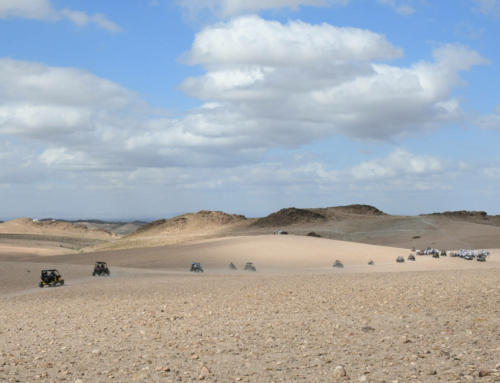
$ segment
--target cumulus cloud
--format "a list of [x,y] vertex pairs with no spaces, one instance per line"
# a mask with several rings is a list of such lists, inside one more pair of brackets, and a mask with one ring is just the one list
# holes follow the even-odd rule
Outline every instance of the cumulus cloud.
[[269,131],[269,124],[274,125],[274,132],[289,131],[301,142],[340,133],[354,138],[377,139],[385,140],[403,133],[412,133],[433,128],[441,123],[459,120],[464,116],[458,101],[450,97],[452,87],[461,84],[460,71],[469,70],[475,65],[488,63],[478,53],[460,45],[446,45],[434,50],[435,62],[418,62],[409,67],[400,67],[380,62],[400,57],[403,50],[394,46],[381,35],[354,28],[336,28],[326,24],[312,25],[300,22],[290,22],[286,25],[264,20],[256,16],[239,18],[207,28],[197,35],[190,51],[183,58],[192,65],[197,64],[207,69],[206,75],[186,79],[179,87],[190,95],[211,102],[218,102],[220,106],[205,114],[205,118],[225,120],[230,115],[233,122],[241,121],[240,134],[248,127],[256,133],[251,122]]
[[122,31],[121,27],[108,19],[105,15],[97,13],[91,16],[84,12],[71,10],[67,8],[59,11],[55,10],[50,0],[0,0],[0,19],[13,18],[21,18],[46,21],[56,21],[65,18],[69,20],[78,26],[83,27],[89,24],[94,24],[112,33],[117,33]]
[[[461,82],[459,72],[487,62],[479,54],[462,46],[447,45],[435,50],[433,62],[418,62],[406,68],[388,63],[402,56],[402,49],[391,44],[383,35],[355,28],[337,28],[327,24],[313,25],[300,22],[279,23],[267,21],[255,16],[247,16],[206,28],[197,35],[191,49],[183,58],[186,62],[203,67],[206,74],[185,80],[180,86],[187,93],[202,100],[204,104],[177,118],[166,117],[162,110],[156,111],[139,98],[137,94],[115,83],[79,69],[50,67],[39,63],[0,59],[0,136],[21,141],[35,152],[31,158],[39,167],[52,172],[87,172],[111,181],[113,185],[123,185],[139,176],[152,175],[182,173],[182,169],[189,169],[190,174],[220,174],[218,181],[206,179],[213,185],[261,178],[278,182],[306,183],[313,179],[322,187],[342,182],[363,182],[393,178],[421,177],[442,171],[444,165],[440,160],[397,151],[387,158],[365,163],[343,171],[333,171],[320,161],[299,162],[292,166],[272,165],[268,154],[274,149],[295,149],[318,140],[340,134],[357,139],[389,141],[401,135],[423,132],[463,118],[459,102],[450,96],[453,87]],[[418,181],[425,186],[426,179]]]

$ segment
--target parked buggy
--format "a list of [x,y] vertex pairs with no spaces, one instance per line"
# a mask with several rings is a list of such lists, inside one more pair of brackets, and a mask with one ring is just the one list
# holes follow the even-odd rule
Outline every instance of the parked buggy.
[[403,257],[401,256],[399,256],[396,261],[398,263],[404,263],[405,261]]
[[415,256],[412,254],[410,254],[408,258],[408,261],[416,261]]
[[369,259],[371,260],[368,262],[368,265],[375,265],[373,261],[374,260]]

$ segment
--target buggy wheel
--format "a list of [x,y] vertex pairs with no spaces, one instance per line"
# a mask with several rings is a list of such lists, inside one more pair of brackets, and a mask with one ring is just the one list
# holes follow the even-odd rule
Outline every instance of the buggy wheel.
[[60,284],[62,287],[64,284],[64,280],[61,279]]
[[39,282],[39,287],[42,288],[43,288],[43,282]]
[[110,276],[110,272],[108,270],[107,275],[108,276]]
[[94,278],[96,274],[95,270],[92,274],[92,275]]
[[56,282],[54,281],[52,281],[51,286],[54,287],[56,286]]

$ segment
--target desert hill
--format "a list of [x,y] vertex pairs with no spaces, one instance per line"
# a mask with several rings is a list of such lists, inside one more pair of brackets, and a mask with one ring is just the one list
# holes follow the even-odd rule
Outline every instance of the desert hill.
[[197,240],[230,236],[235,228],[239,228],[248,224],[245,215],[229,214],[219,211],[209,211],[203,210],[196,213],[191,213],[185,214],[169,219],[163,219],[152,222],[143,226],[129,235],[116,242],[100,245],[91,251],[136,248],[162,246],[193,241]]
[[250,225],[252,227],[258,227],[262,228],[269,227],[277,227],[293,225],[306,223],[326,221],[326,217],[323,215],[316,212],[309,210],[293,208],[289,208],[283,209],[264,218],[259,219]]
[[29,218],[21,218],[0,224],[0,234],[9,234],[47,236],[56,236],[80,238],[86,238],[107,241],[119,238],[120,236],[103,229],[90,229],[82,225],[77,225],[69,222],[53,221],[47,221],[43,222]]

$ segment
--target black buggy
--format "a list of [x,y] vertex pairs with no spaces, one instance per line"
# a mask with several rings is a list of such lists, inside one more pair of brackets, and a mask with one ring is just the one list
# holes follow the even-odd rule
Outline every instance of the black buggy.
[[45,286],[49,286],[54,287],[58,284],[62,286],[63,284],[64,286],[64,281],[58,271],[54,269],[49,269],[51,270],[42,270],[41,273],[41,280],[39,283],[39,287],[42,288]]
[[203,273],[203,269],[200,263],[196,262],[193,262],[191,265],[191,267],[190,272],[201,273]]
[[106,263],[107,262],[96,262],[92,276],[98,276],[105,275],[109,276],[110,274],[110,272]]
[[256,269],[254,265],[253,264],[253,263],[249,262],[245,264],[244,271],[254,271],[255,273]]

